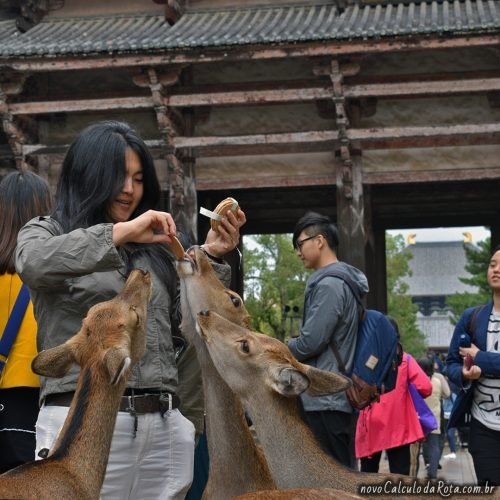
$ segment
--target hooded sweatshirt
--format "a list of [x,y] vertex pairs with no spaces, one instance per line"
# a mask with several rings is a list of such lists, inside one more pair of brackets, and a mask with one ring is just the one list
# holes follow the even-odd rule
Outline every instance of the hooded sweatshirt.
[[[355,298],[348,285],[341,278],[326,276],[331,269],[348,275],[357,287],[361,297],[368,293],[368,284],[366,276],[358,269],[343,262],[335,262],[315,271],[309,278],[306,285],[302,328],[299,336],[290,340],[288,346],[295,357],[301,362],[322,370],[339,372],[338,364],[330,344],[335,342],[348,372],[353,364],[359,319],[359,312]],[[351,413],[353,410],[344,392],[331,395],[312,397],[305,393],[301,395],[304,411],[314,411],[333,410]]]

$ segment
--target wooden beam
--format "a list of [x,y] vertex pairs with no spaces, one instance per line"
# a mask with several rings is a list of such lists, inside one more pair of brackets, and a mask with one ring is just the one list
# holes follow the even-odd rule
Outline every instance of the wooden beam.
[[[471,168],[469,169],[459,169],[415,171],[367,172],[363,170],[363,185],[376,185],[421,183],[455,181],[462,181],[500,179],[500,168]],[[242,173],[242,177],[208,179],[197,179],[195,188],[199,191],[231,191],[237,189],[298,187],[305,186],[336,186],[336,179],[335,172],[328,174],[317,174],[313,176],[254,176],[250,178]]]
[[500,167],[495,168],[478,168],[458,169],[436,170],[431,169],[423,171],[410,170],[406,171],[377,172],[365,173],[363,175],[364,183],[369,184],[395,184],[418,183],[454,181],[486,180],[491,179],[500,179]]
[[235,136],[206,136],[184,137],[176,137],[174,140],[174,145],[177,149],[190,148],[194,148],[201,149],[210,147],[233,146],[247,146],[268,145],[287,145],[297,143],[322,143],[335,141],[338,137],[338,132],[327,130],[325,131],[297,132],[287,133],[265,134],[259,134]]
[[[191,94],[179,94],[166,96],[165,101],[166,105],[177,107],[207,106],[220,105],[241,105],[275,103],[302,102],[313,101],[323,99],[329,99],[333,96],[330,82],[319,82],[317,84],[301,88],[284,88],[278,89],[256,90],[250,88],[247,90],[234,90],[228,89],[215,92],[202,92]],[[283,82],[281,86],[288,86],[291,82]]]
[[388,37],[380,39],[364,40],[329,41],[275,45],[258,45],[222,47],[177,49],[167,53],[149,55],[145,53],[130,55],[115,54],[95,57],[66,56],[49,58],[38,56],[5,59],[0,62],[0,69],[11,68],[17,71],[46,72],[121,67],[138,67],[162,65],[258,60],[329,56],[335,57],[381,53],[436,50],[479,47],[499,47],[499,38],[497,34],[485,35],[456,36],[445,39],[440,36],[430,36],[426,34],[403,37]]
[[[196,157],[231,156],[248,156],[264,154],[284,154],[297,152],[332,151],[338,147],[338,132],[331,130],[233,136],[200,136],[188,137],[178,136],[173,139],[174,149],[192,149]],[[439,147],[478,144],[500,144],[500,122],[491,124],[480,124],[416,127],[357,129],[348,129],[347,134],[350,141],[358,141],[362,148],[368,150],[379,150],[393,148]],[[63,145],[48,146],[42,145],[25,145],[23,147],[23,155],[33,155],[62,152],[69,146]],[[146,141],[153,151],[167,147],[165,141]]]
[[[305,82],[300,86],[295,86],[294,82],[269,82],[269,86],[281,86],[286,88],[255,89],[253,84],[247,85],[245,89],[231,87],[217,91],[205,91],[201,88],[194,89],[194,93],[171,94],[163,98],[163,105],[175,107],[188,107],[222,105],[247,105],[279,103],[307,102],[333,98],[331,82],[320,82]],[[385,97],[389,98],[484,93],[500,91],[500,77],[474,79],[378,83],[344,85],[344,93],[347,98]],[[137,96],[94,99],[28,102],[8,104],[11,115],[30,115],[54,113],[118,110],[131,110],[152,109],[154,105],[152,96]]]
[[465,136],[488,135],[496,135],[500,134],[500,123],[487,123],[485,124],[448,125],[440,126],[397,127],[361,129],[351,129],[347,131],[350,139],[354,140],[375,142],[379,140],[406,139],[434,137],[450,137]]
[[343,87],[346,98],[388,97],[392,98],[401,97],[458,94],[483,93],[500,90],[500,78],[472,78],[468,79],[433,81],[418,81],[399,83],[381,83],[346,85]]
[[[42,144],[23,144],[22,149],[23,155],[27,156],[30,155],[53,154],[59,154],[64,153],[68,149],[70,145],[68,144],[46,145]],[[149,149],[154,153],[161,154],[165,153],[160,151],[166,147],[165,141],[161,140],[146,140],[145,142]]]
[[[497,144],[500,140],[500,122],[490,124],[453,125],[443,126],[357,129],[348,129],[346,133],[350,141],[359,141],[363,149],[382,149],[404,147],[426,147],[468,144],[475,140],[481,140],[483,144]],[[325,131],[267,134],[260,134],[236,136],[211,136],[175,137],[174,146],[178,149],[191,148],[197,151],[198,156],[213,156],[212,152],[216,148],[220,155],[224,155],[225,148],[230,148],[231,153],[247,154],[252,155],[261,154],[259,147],[274,146],[277,152],[285,153],[287,147],[295,147],[299,144],[308,144],[312,146],[312,151],[316,147],[334,146],[338,138],[338,131]]]
[[9,112],[13,115],[30,115],[69,112],[105,111],[116,110],[129,110],[152,109],[154,104],[151,96],[144,97],[133,97],[121,98],[99,99],[66,100],[58,101],[44,101],[36,102],[14,103],[8,104]]
[[239,178],[196,179],[196,190],[201,191],[228,190],[273,187],[290,187],[313,186],[335,186],[336,179],[334,173],[330,174],[320,175],[274,176],[253,176],[250,180],[249,175]]

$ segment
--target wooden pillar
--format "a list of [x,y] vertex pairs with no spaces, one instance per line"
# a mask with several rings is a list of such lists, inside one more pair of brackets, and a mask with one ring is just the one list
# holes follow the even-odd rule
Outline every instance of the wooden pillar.
[[365,253],[365,238],[363,192],[361,166],[361,157],[352,157],[348,164],[344,159],[340,158],[336,159],[337,207],[337,223],[339,234],[339,258],[344,261],[362,270],[366,270]]
[[365,186],[364,193],[364,201],[365,239],[366,243],[365,250],[365,259],[366,267],[364,271],[367,276],[370,290],[366,302],[367,307],[379,310],[383,312],[387,312],[387,281],[386,258],[385,230],[380,228],[374,228],[373,221],[373,211],[371,191],[370,186]]
[[493,224],[490,226],[491,238],[491,248],[492,250],[496,247],[500,245],[500,223],[495,223],[497,224]]
[[385,230],[381,229],[376,229],[373,234],[373,244],[368,244],[366,250],[366,264],[367,262],[366,274],[368,279],[370,291],[367,297],[367,307],[375,309],[387,313],[387,278],[386,257],[385,234]]
[[[348,108],[343,88],[343,81],[344,75],[338,61],[333,60],[330,67],[330,76],[333,88],[333,99],[336,113],[335,117],[339,135],[338,146],[335,156],[336,184],[337,190],[336,200],[337,210],[337,223],[339,234],[339,258],[364,271],[366,267],[365,260],[365,239],[363,190],[362,167],[361,154],[352,155],[352,147],[347,132],[350,122],[347,115]],[[353,121],[359,121],[359,108],[353,107]]]

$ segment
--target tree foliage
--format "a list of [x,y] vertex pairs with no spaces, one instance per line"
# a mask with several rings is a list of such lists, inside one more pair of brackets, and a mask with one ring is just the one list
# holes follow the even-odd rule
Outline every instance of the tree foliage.
[[[291,334],[297,334],[302,314],[304,290],[310,271],[306,270],[293,248],[290,234],[245,236],[244,252],[245,282],[244,294],[246,306],[252,318],[252,327],[259,331],[283,340]],[[403,278],[410,275],[409,261],[412,257],[410,252],[405,249],[403,236],[399,235],[395,237],[388,235],[386,243],[387,251],[387,281],[389,314],[397,321],[400,328],[404,349],[416,357],[421,356],[425,351],[424,337],[416,325],[416,316],[417,306],[412,303],[411,298],[407,293],[408,287]],[[293,309],[287,314],[283,313],[286,305]],[[294,305],[298,312],[293,312]]]
[[[303,295],[309,271],[305,270],[301,261],[293,248],[291,235],[287,234],[247,236],[250,242],[244,246],[245,286],[244,290],[245,304],[252,318],[252,327],[257,330],[277,338],[283,341],[286,335],[290,335],[292,326],[296,335],[303,305]],[[288,315],[284,314],[284,306],[288,306],[292,309]],[[293,306],[300,312],[293,313]]]
[[411,270],[409,265],[412,255],[410,251],[405,248],[404,236],[400,235],[393,236],[386,234],[386,266],[387,272],[388,314],[395,319],[398,324],[401,336],[401,342],[405,351],[410,353],[416,358],[420,357],[425,354],[426,348],[424,335],[418,328],[416,320],[416,314],[418,310],[418,306],[412,302],[411,296],[408,293],[409,285],[404,281],[404,277],[411,276]]
[[476,246],[468,244],[464,244],[466,260],[465,269],[470,275],[469,277],[459,277],[460,281],[471,286],[476,287],[477,292],[466,292],[453,294],[447,297],[447,304],[450,308],[452,313],[451,321],[455,325],[466,308],[487,302],[491,297],[491,290],[487,280],[487,271],[490,260],[491,237],[484,240],[479,242]]

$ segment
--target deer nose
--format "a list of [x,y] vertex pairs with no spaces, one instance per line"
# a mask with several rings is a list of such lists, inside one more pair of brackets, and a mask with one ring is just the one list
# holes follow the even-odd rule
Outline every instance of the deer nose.
[[200,316],[209,316],[210,314],[209,310],[201,310],[199,313]]

